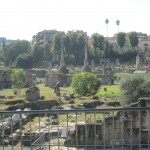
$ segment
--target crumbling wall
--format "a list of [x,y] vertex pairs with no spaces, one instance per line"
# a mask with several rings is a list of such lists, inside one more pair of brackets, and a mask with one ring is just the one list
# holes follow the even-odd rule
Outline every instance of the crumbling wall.
[[[143,110],[141,111],[119,111],[113,116],[114,115],[107,116],[106,114],[102,121],[103,122],[98,124],[96,123],[82,124],[77,124],[75,130],[71,135],[69,140],[66,140],[65,144],[66,143],[72,145],[76,144],[79,145],[111,145],[109,146],[116,145],[136,145],[143,144],[148,145],[148,130],[149,126],[147,126],[147,124],[149,125],[150,123],[150,119],[149,110]],[[145,106],[149,105],[150,98],[148,102],[146,99],[146,103]]]

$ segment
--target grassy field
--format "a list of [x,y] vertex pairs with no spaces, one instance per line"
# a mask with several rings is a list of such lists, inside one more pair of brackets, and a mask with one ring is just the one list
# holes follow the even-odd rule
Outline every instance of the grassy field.
[[[114,96],[115,98],[120,96],[120,92],[119,85],[113,85],[109,86],[109,85],[107,86],[101,86],[100,90],[98,91],[97,96],[99,96],[100,100],[102,101],[105,99],[103,98],[108,98],[113,101]],[[101,113],[97,113],[96,115],[93,113],[78,113],[77,116],[77,122],[85,122],[86,120],[90,120],[90,122],[94,122],[95,120],[99,120],[99,118],[103,118],[103,114]],[[53,88],[45,87],[44,85],[40,84],[36,86],[38,86],[40,90],[40,95],[45,97],[45,100],[50,100],[57,99],[57,97],[55,93]],[[45,123],[46,121],[46,116],[44,115],[40,116],[37,116],[33,118],[31,122],[26,123],[23,127],[24,132],[25,132],[30,129],[30,125],[32,128],[33,129],[37,129],[38,131],[39,125],[39,118],[41,123]],[[26,98],[24,97],[26,89],[22,89],[21,91],[21,95],[11,99],[6,98],[6,99],[1,100],[0,109],[0,110],[4,110],[10,106],[8,105],[4,104],[9,101],[10,102],[16,101],[15,102],[15,103],[20,100],[24,100]],[[59,123],[61,123],[61,125],[66,125],[68,119],[68,122],[71,123],[76,122],[76,114],[74,113],[70,113],[72,114],[68,114],[68,118],[67,115],[65,114],[59,114]],[[64,109],[69,103],[69,101],[64,99],[63,96],[63,94],[69,92],[69,93],[73,93],[73,91],[71,87],[62,87],[60,88],[61,96],[61,100],[63,103]],[[74,105],[80,105],[84,103],[93,101],[92,96],[87,96],[89,97],[79,97],[75,99],[74,100]],[[14,95],[13,93],[13,89],[5,89],[1,91],[0,95],[10,96]],[[108,107],[110,106],[106,106],[102,105],[104,106],[97,106],[97,108],[101,108]],[[108,91],[104,91],[104,88],[108,89],[106,90]],[[53,119],[50,120],[53,121]]]
[[[99,91],[96,95],[99,97],[104,97],[111,98],[116,97],[120,97],[121,92],[119,86],[120,85],[108,85],[106,86],[101,86],[101,87]],[[106,89],[108,90],[105,90]]]
[[[25,91],[28,89],[22,89],[20,95],[16,96],[13,93],[13,89],[3,89],[0,94],[1,95],[5,96],[5,99],[2,99],[0,105],[0,110],[3,110],[9,107],[10,106],[5,104],[9,102],[13,103],[13,100],[16,105],[17,101],[24,100],[25,100]],[[96,95],[101,99],[102,98],[109,98],[110,100],[117,97],[117,99],[120,95],[120,92],[119,85],[110,85],[112,86],[106,85],[108,86],[101,86],[101,87]],[[40,95],[45,97],[44,101],[45,100],[54,100],[58,98],[54,92],[54,90],[53,88],[45,87],[44,85],[40,84],[36,86],[38,86],[40,90]],[[61,101],[62,101],[64,105],[69,103],[68,101],[64,99],[63,94],[66,93],[73,93],[73,91],[71,87],[62,87],[60,88],[61,96]],[[74,100],[75,105],[79,105],[84,103],[87,102],[91,102],[92,100],[92,96],[85,97],[81,96],[83,97],[79,97]],[[9,98],[9,96],[14,96],[14,98]],[[107,91],[103,90],[106,89],[107,89]]]

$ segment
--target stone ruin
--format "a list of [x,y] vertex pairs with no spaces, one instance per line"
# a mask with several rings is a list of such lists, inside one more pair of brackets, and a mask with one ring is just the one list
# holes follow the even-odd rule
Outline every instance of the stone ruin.
[[7,88],[11,88],[11,71],[9,70],[5,71],[7,70],[0,70],[0,89]]
[[26,100],[30,101],[34,101],[39,99],[40,97],[40,91],[38,87],[32,87],[27,90],[26,91],[25,96]]
[[[60,86],[66,85],[70,85],[72,80],[72,76],[70,75],[55,73],[53,73],[52,76],[52,85],[55,86],[56,82],[59,82],[60,84]],[[48,74],[46,74],[45,77],[45,85],[48,86],[49,84],[48,85],[49,81],[48,78]]]
[[[74,145],[75,142],[77,145],[94,145],[96,141],[96,145],[100,145],[104,147],[104,145],[109,147],[113,145],[118,146],[124,145],[127,146],[135,145],[135,146],[140,144],[144,145],[148,145],[148,138],[150,127],[150,111],[144,110],[142,110],[140,114],[138,111],[130,111],[124,110],[126,111],[118,111],[116,115],[114,116],[106,116],[100,123],[96,123],[76,124],[74,132],[71,133],[70,138],[65,141],[66,146],[73,145]],[[150,98],[141,98],[138,103],[137,106],[142,107],[146,107],[150,106]],[[141,143],[138,142],[141,141]],[[77,137],[76,135],[77,132]]]
[[26,73],[26,81],[27,87],[37,86],[36,85],[36,74],[32,74]]

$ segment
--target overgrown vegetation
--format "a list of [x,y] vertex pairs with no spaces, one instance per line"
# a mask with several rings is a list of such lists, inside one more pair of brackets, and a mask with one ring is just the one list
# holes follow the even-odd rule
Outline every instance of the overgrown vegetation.
[[145,79],[140,76],[138,76],[132,75],[134,76],[130,76],[123,81],[120,86],[122,91],[123,103],[126,104],[130,104],[136,102],[139,98],[144,97],[150,97],[150,81],[146,81]]
[[79,95],[84,96],[92,95],[96,94],[96,93],[98,90],[100,86],[100,80],[92,73],[76,73],[78,74],[74,74],[72,81],[71,87],[72,86],[74,92]]
[[25,78],[25,73],[23,69],[19,69],[15,68],[17,69],[12,69],[12,72],[11,77],[12,83],[14,90],[14,94],[16,95],[17,94],[21,94],[21,89],[24,88],[26,83]]

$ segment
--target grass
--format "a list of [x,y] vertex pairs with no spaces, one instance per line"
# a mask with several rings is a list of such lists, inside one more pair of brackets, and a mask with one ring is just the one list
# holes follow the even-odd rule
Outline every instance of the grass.
[[129,73],[116,73],[115,75],[118,77],[126,77],[130,75]]
[[[106,85],[108,86],[102,86],[97,94],[100,98],[105,97],[110,97],[110,100],[112,100],[111,98],[120,96],[120,92],[119,85],[110,85],[112,86]],[[45,100],[49,100],[56,99],[57,97],[55,92],[54,94],[54,90],[53,88],[45,87],[44,85],[40,84],[36,85],[39,87],[40,91],[40,95],[45,97]],[[86,113],[86,116],[85,113],[78,113],[77,116],[77,122],[84,122],[89,118],[90,118],[90,122],[94,122],[94,120],[98,120],[99,118],[103,118],[103,114],[101,113],[96,113],[96,115],[93,113]],[[76,114],[74,113],[70,113],[72,114],[68,114],[68,118],[67,115],[65,114],[59,114],[59,121],[61,125],[66,125],[68,119],[68,122],[75,122],[76,120]],[[37,115],[36,117],[32,119],[31,124],[30,122],[26,123],[23,127],[24,132],[25,132],[30,129],[30,125],[32,128],[33,129],[37,129],[38,131],[39,125],[39,118]],[[73,91],[71,87],[60,87],[60,89],[62,101],[64,105],[69,103],[69,101],[68,101],[63,98],[62,97],[63,94],[69,92],[69,93],[73,93]],[[75,99],[75,105],[78,105],[83,104],[83,103],[92,101],[92,96],[88,96],[90,97],[80,97]],[[6,89],[1,91],[1,95],[9,96],[14,95],[13,93],[13,89]],[[9,99],[4,99],[4,101],[16,101],[21,99],[25,99],[25,97],[15,97],[17,98]],[[9,105],[4,105],[6,104],[2,103],[0,105],[0,110],[3,110],[9,107]],[[46,123],[46,118],[44,114],[43,116],[40,116],[40,122]],[[21,92],[24,96],[25,94],[26,89],[22,89]],[[105,106],[100,106],[96,108],[101,108]],[[104,88],[107,88],[107,91],[104,91]],[[53,119],[50,120],[53,121]],[[105,107],[107,107],[106,105]]]
[[[120,97],[121,92],[119,86],[120,85],[108,85],[106,86],[101,86],[100,90],[99,91],[96,95],[99,97],[106,97],[111,98],[116,97]],[[106,87],[107,91],[104,90]]]
[[[110,85],[112,86],[106,85],[108,86],[102,86],[96,95],[101,98],[111,98],[118,97],[120,96],[120,92],[119,85]],[[42,84],[38,84],[37,86],[39,87],[40,91],[40,95],[45,97],[45,100],[50,100],[57,99],[56,93],[54,93],[54,89],[52,88],[46,87]],[[21,90],[21,96],[18,96],[14,98],[10,99],[6,98],[2,100],[5,102],[0,104],[0,110],[3,110],[9,107],[9,105],[5,105],[4,103],[7,102],[11,102],[15,101],[16,104],[16,101],[23,100],[25,99],[25,93],[26,89],[25,88]],[[68,100],[67,102],[63,97],[63,94],[69,92],[69,93],[73,93],[73,91],[71,87],[60,87],[61,97],[61,99],[64,104],[68,104]],[[83,103],[92,101],[92,96],[88,96],[90,97],[80,97],[75,99],[75,104],[78,105],[83,104]],[[13,89],[5,89],[1,91],[1,95],[5,95],[5,97],[14,95],[13,93]],[[107,91],[104,91],[104,88],[107,88]]]
[[[55,92],[54,94],[54,89],[52,88],[46,87],[42,84],[38,84],[37,87],[39,87],[40,91],[40,95],[45,97],[45,100],[50,100],[58,98],[57,97]],[[62,96],[63,94],[68,92],[71,93],[73,92],[71,87],[66,87],[68,88],[62,87],[60,87],[60,91]]]
[[49,99],[53,100],[51,99],[56,99],[56,94],[54,93],[54,89],[47,87],[46,87],[42,84],[38,84],[37,86],[40,90],[40,95],[45,97],[45,100],[51,100]]

